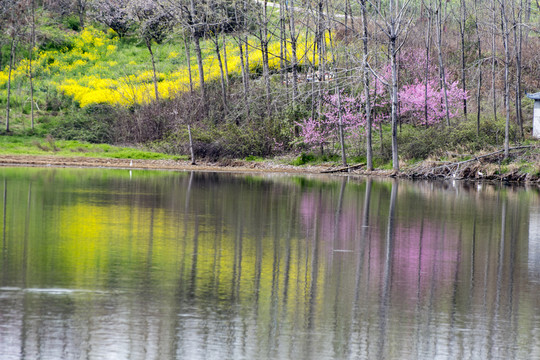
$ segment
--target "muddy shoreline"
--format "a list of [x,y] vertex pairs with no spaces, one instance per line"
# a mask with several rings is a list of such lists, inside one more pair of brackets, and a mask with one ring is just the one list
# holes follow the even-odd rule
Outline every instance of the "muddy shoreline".
[[381,170],[367,171],[361,168],[346,172],[337,172],[329,174],[322,174],[329,170],[338,168],[328,164],[296,166],[270,161],[257,162],[225,159],[219,162],[198,162],[195,166],[186,160],[168,160],[126,159],[104,158],[19,155],[0,155],[0,166],[6,167],[11,166],[46,167],[87,168],[133,169],[150,170],[224,172],[247,173],[281,173],[300,174],[373,176],[378,177],[395,177],[411,179],[436,180],[445,180],[449,179],[467,181],[507,182],[525,184],[535,184],[540,186],[540,176],[515,171],[499,174],[494,166],[487,164],[472,164],[468,167],[464,167],[457,173],[452,174],[447,171],[432,171],[437,168],[444,170],[438,163],[422,162],[422,172],[418,171],[419,167],[407,168],[397,174],[391,170]]

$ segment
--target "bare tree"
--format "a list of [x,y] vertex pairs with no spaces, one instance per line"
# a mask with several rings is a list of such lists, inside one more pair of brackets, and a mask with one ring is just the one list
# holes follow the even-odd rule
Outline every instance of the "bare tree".
[[438,53],[440,81],[444,96],[446,121],[446,125],[450,127],[450,119],[448,102],[447,85],[445,66],[443,59],[442,49],[443,45],[442,42],[443,26],[446,19],[446,0],[443,7],[442,0],[438,0],[436,8],[436,40]]
[[[465,37],[467,14],[466,0],[460,0],[460,13],[458,25],[459,29],[460,36],[461,52],[461,79],[462,87],[463,91],[466,91],[466,63],[465,54],[466,52]],[[463,109],[464,117],[467,118],[467,100],[465,97],[463,100]]]
[[119,37],[124,37],[131,31],[134,25],[133,20],[129,15],[129,11],[128,6],[131,0],[94,0],[91,4],[90,11],[91,17],[95,20],[109,27],[117,33]]
[[407,31],[408,27],[412,20],[410,15],[413,10],[410,5],[411,0],[400,1],[398,0],[389,0],[387,9],[380,8],[377,12],[381,17],[384,22],[383,32],[388,39],[390,63],[391,69],[390,97],[391,101],[391,116],[392,138],[392,162],[394,171],[399,171],[399,164],[397,135],[398,111],[398,74],[397,63],[398,53],[404,42],[404,35]]
[[363,79],[365,102],[366,130],[366,166],[369,171],[373,170],[372,134],[372,122],[370,89],[370,85],[369,81],[370,75],[368,61],[368,30],[367,17],[366,0],[360,0],[360,3],[362,15],[362,22],[363,34],[362,38],[363,46]]
[[88,6],[88,0],[75,0],[74,2],[74,6],[76,11],[79,18],[79,23],[81,28],[85,28],[85,19],[86,13]]
[[31,0],[31,39],[30,43],[29,66],[29,72],[30,90],[31,112],[31,129],[34,130],[35,121],[34,120],[34,93],[33,74],[32,63],[34,54],[35,42],[36,41],[35,28],[36,23],[35,20],[35,0]]
[[502,35],[504,50],[505,57],[504,80],[504,93],[506,116],[505,129],[504,152],[504,158],[507,159],[509,155],[509,134],[510,112],[510,84],[509,73],[510,57],[509,40],[510,32],[508,15],[507,11],[507,0],[498,0],[500,7],[501,21]]
[[481,100],[482,78],[483,74],[482,69],[483,61],[484,61],[482,53],[482,45],[479,27],[478,7],[475,1],[474,6],[475,15],[474,22],[476,35],[476,39],[478,50],[477,60],[478,64],[477,96],[476,100],[477,108],[477,112],[476,116],[477,126],[477,136],[480,136],[480,128],[481,106]]
[[523,0],[512,0],[511,8],[512,10],[512,24],[514,43],[515,65],[516,69],[515,86],[515,109],[517,122],[520,128],[520,132],[521,138],[524,138],[524,133],[522,111],[521,95],[522,91],[522,58],[523,36]]
[[159,100],[159,96],[155,58],[152,46],[152,42],[161,43],[172,29],[173,23],[173,18],[170,12],[154,1],[150,0],[131,0],[128,6],[128,13],[134,22],[136,22],[139,28],[139,33],[147,48],[150,53],[153,73],[153,80],[155,96],[156,100]]
[[5,0],[0,3],[0,23],[5,33],[10,38],[10,57],[8,73],[6,108],[6,122],[5,126],[6,132],[10,132],[11,88],[12,72],[14,64],[16,48],[18,43],[24,34],[26,24],[25,23],[25,13],[29,6],[28,1],[26,0],[19,0],[15,1]]

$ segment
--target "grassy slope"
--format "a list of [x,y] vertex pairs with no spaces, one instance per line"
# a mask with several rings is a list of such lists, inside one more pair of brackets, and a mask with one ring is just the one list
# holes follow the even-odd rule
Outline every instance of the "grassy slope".
[[51,138],[44,138],[33,136],[0,136],[0,155],[55,155],[69,157],[82,156],[86,157],[107,158],[142,159],[170,159],[177,160],[187,158],[187,157],[169,155],[127,147],[119,147],[106,144],[90,144],[77,141],[57,140],[56,141]]

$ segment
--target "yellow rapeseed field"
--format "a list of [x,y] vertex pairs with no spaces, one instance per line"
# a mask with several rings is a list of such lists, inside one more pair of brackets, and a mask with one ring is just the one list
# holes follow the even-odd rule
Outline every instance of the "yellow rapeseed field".
[[[38,52],[32,64],[36,89],[46,91],[53,89],[75,100],[81,108],[94,104],[107,104],[125,106],[148,101],[154,98],[153,76],[149,55],[147,50],[143,61],[140,56],[126,54],[126,49],[120,50],[119,39],[113,31],[104,32],[92,27],[88,27],[71,38],[71,47],[62,49]],[[163,98],[168,98],[180,91],[189,90],[189,72],[184,60],[179,64],[180,53],[183,49],[177,51],[167,51],[164,62],[169,71],[157,73],[159,95]],[[220,71],[217,57],[209,41],[203,43],[204,60],[203,64],[205,81],[211,81],[220,79]],[[230,75],[241,75],[241,61],[238,46],[233,42],[228,42],[226,49],[227,68]],[[307,47],[312,42],[299,39],[297,52],[301,64],[317,63],[318,59],[313,57],[313,50]],[[21,84],[27,81],[29,70],[29,60],[25,59],[20,61],[11,73],[13,83]],[[281,45],[279,41],[269,41],[269,65],[271,70],[278,70],[280,66]],[[262,55],[257,42],[251,41],[249,55],[250,71],[254,72],[262,67]],[[0,74],[0,95],[5,97],[8,78],[7,66]],[[191,58],[191,76],[196,87],[198,84],[198,70],[193,52]],[[290,44],[283,51],[288,60],[291,55]],[[224,59],[224,48],[220,56]],[[159,60],[156,68],[161,68]]]

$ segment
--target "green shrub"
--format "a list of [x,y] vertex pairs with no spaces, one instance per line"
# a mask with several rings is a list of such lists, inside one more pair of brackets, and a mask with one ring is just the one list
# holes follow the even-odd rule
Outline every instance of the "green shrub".
[[306,153],[302,152],[291,164],[295,166],[299,166],[304,165],[311,162],[315,161],[316,157],[313,153]]
[[80,20],[78,16],[72,15],[69,16],[64,18],[63,21],[63,25],[67,28],[75,31],[79,31],[81,28]]
[[84,141],[92,143],[110,143],[114,142],[113,125],[115,118],[115,109],[107,105],[98,104],[90,106],[82,110],[70,114],[54,122],[51,126],[50,132],[53,137],[68,140],[75,140]]

